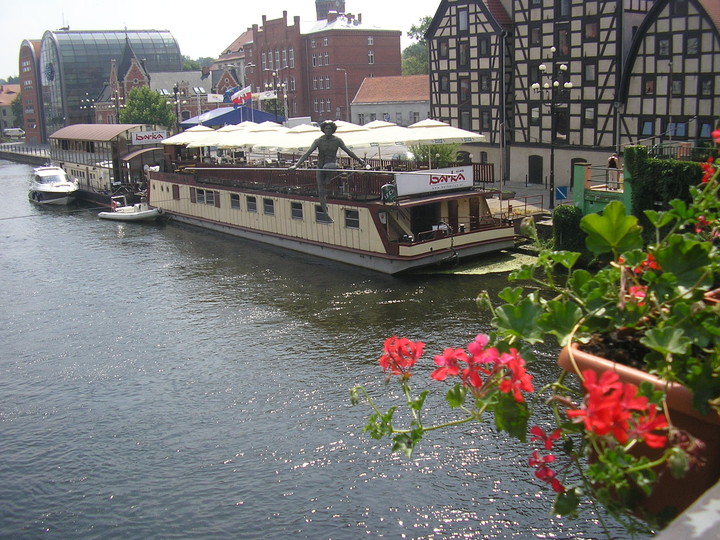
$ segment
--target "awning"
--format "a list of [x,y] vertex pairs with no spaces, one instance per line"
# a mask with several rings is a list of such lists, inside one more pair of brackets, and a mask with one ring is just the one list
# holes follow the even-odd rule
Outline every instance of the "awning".
[[123,161],[129,161],[138,156],[145,153],[154,151],[158,151],[163,152],[163,147],[153,147],[149,148],[145,148],[131,152],[125,155],[118,158]]

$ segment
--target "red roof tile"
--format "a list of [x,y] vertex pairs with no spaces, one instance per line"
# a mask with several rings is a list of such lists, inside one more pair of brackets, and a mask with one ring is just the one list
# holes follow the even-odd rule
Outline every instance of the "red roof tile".
[[363,82],[352,103],[372,103],[430,101],[429,75],[412,75],[406,76],[366,77]]

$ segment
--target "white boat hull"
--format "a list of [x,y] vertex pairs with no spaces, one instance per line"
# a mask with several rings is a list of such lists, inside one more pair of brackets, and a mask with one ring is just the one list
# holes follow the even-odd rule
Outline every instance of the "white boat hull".
[[162,215],[163,211],[158,208],[149,208],[146,203],[141,203],[131,206],[124,206],[116,208],[114,211],[106,212],[100,212],[97,216],[101,219],[130,222],[135,221],[154,221]]
[[74,201],[78,193],[78,185],[77,181],[68,179],[64,170],[58,167],[49,166],[34,168],[34,177],[28,195],[29,201],[42,205],[67,205]]

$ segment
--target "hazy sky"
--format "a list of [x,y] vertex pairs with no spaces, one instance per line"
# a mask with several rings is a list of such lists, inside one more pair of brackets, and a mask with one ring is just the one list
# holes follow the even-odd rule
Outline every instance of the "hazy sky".
[[[133,30],[150,29],[170,31],[179,44],[181,53],[194,59],[201,57],[216,57],[239,35],[254,24],[261,25],[263,14],[269,20],[282,17],[283,10],[287,10],[289,22],[297,15],[304,21],[315,21],[315,0],[278,0],[238,2],[161,2],[149,0],[37,0],[26,3],[21,0],[3,2],[3,29],[0,33],[0,78],[19,75],[18,60],[20,45],[24,39],[41,39],[45,30],[54,30],[69,25],[71,30],[119,30],[126,27]],[[402,48],[412,43],[405,37],[407,30],[425,16],[433,16],[441,0],[346,0],[346,13],[362,14],[364,23],[384,28],[402,31]],[[193,14],[192,5],[203,7]]]

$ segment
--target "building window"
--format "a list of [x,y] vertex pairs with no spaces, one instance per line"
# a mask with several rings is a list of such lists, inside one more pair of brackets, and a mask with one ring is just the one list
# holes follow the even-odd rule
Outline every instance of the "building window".
[[266,54],[264,51],[261,56],[261,60],[262,70],[267,69],[267,59]]
[[402,125],[403,120],[403,116],[402,112],[396,112],[395,124]]
[[469,14],[467,9],[459,9],[457,14],[458,20],[458,32],[468,32],[469,28]]
[[479,56],[484,57],[488,57],[490,50],[490,45],[489,38],[485,37],[478,37],[478,52]]
[[685,38],[685,50],[686,56],[695,56],[699,55],[700,51],[700,40],[698,36],[691,35]]
[[583,127],[591,128],[595,126],[595,120],[596,114],[595,107],[589,106],[585,106],[583,114]]
[[570,15],[570,0],[562,0],[555,2],[556,6],[556,18],[568,18]]
[[470,96],[470,77],[463,77],[459,79],[459,99],[460,103],[464,103],[469,100]]
[[479,88],[481,92],[489,92],[491,89],[491,75],[488,73],[481,73],[479,80]]
[[358,124],[360,125],[364,125],[365,123],[365,114],[363,113],[359,113],[358,116]]
[[318,80],[319,85],[319,89],[324,89],[324,80],[322,76],[320,77],[319,78],[319,82]]
[[312,56],[312,62],[311,60],[312,67],[317,67],[317,57],[314,53]]
[[297,202],[291,202],[291,218],[294,219],[299,220],[303,220],[303,208],[301,203]]
[[481,126],[480,126],[482,130],[490,130],[491,128],[491,114],[489,110],[481,110],[480,114]]
[[313,77],[313,90],[317,90],[318,87],[317,82],[317,77]]
[[325,87],[326,89],[330,89],[330,79],[329,75],[325,77]]
[[587,62],[584,66],[584,79],[585,83],[593,83],[597,81],[597,66],[595,62]]
[[325,61],[325,65],[329,65],[329,54],[330,53],[326,52],[324,54]]
[[287,53],[287,49],[282,49],[282,66],[280,67],[286,67],[288,64]]
[[640,118],[639,124],[640,130],[640,136],[644,137],[648,137],[654,135],[653,125],[653,121],[649,119],[645,118]]
[[314,99],[314,110],[315,112],[319,112],[319,108],[318,99]]
[[370,64],[374,64],[375,62],[374,52],[372,51],[368,51],[368,63]]
[[470,131],[472,126],[472,119],[470,111],[462,111],[460,114],[460,128]]
[[647,76],[643,76],[643,93],[646,95],[655,95],[655,80],[654,76],[650,75],[645,75]]
[[440,59],[444,59],[448,58],[449,54],[449,45],[447,40],[443,40],[439,42],[438,47],[438,52]]
[[270,216],[274,215],[274,203],[273,199],[265,198],[263,200],[263,213],[266,215],[270,215]]
[[699,76],[699,85],[698,92],[699,96],[704,97],[710,97],[714,95],[713,83],[714,81],[714,75],[703,74]]
[[291,68],[293,68],[295,67],[294,48],[290,48],[289,51],[289,62],[288,66]]
[[463,41],[458,44],[458,67],[461,67],[465,68],[469,67],[470,59],[470,45],[468,41]]
[[359,214],[358,210],[345,209],[344,213],[345,217],[345,227],[355,229],[359,229],[360,227]]
[[529,28],[529,41],[531,46],[536,45],[541,45],[541,35],[542,37],[541,24],[539,23],[532,23]]
[[328,46],[328,38],[326,37],[324,38],[323,39],[323,44],[324,46]]
[[667,58],[672,54],[671,43],[671,39],[667,35],[662,37],[658,37],[657,44],[657,55],[660,57]]
[[250,212],[257,212],[257,201],[255,196],[246,196],[246,203],[247,211]]
[[443,92],[448,92],[449,90],[450,85],[449,80],[449,75],[447,74],[442,74],[440,77],[440,91]]
[[367,45],[369,46],[373,46],[374,44],[374,37],[372,36],[368,36],[367,39]]
[[673,76],[671,83],[671,94],[674,96],[679,96],[683,95],[683,78],[679,76]]
[[687,0],[675,0],[669,3],[671,10],[672,15],[677,16],[688,16],[688,4]]
[[418,112],[412,112],[410,113],[411,119],[411,123],[416,123],[420,121],[420,113]]
[[564,57],[566,58],[570,56],[571,42],[571,38],[570,31],[568,27],[564,27],[557,30],[557,37],[556,41],[558,44],[557,52],[559,57]]
[[536,106],[530,109],[530,116],[529,121],[531,125],[539,125],[540,121],[540,108]]
[[230,196],[231,204],[231,208],[240,210],[239,209],[241,208],[240,203],[240,198],[239,194],[233,193]]
[[599,36],[599,29],[598,22],[595,18],[590,20],[586,20],[584,26],[583,31],[584,41],[597,41]]
[[311,40],[311,48],[315,48],[316,46],[316,42],[313,38],[313,40]]
[[172,192],[173,200],[180,200],[180,186],[176,184],[172,184]]

